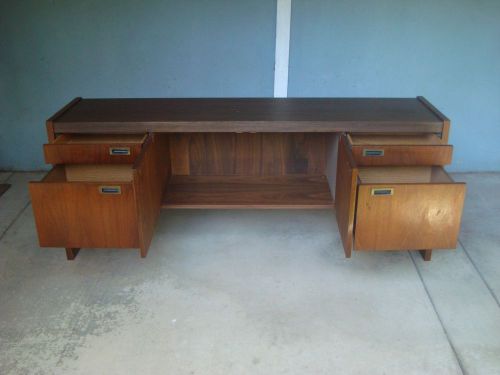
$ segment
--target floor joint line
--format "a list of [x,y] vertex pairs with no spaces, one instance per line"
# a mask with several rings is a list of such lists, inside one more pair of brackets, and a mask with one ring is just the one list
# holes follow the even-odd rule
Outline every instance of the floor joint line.
[[500,308],[500,302],[498,298],[495,294],[493,290],[488,283],[481,272],[480,271],[478,267],[463,244],[460,239],[458,241],[461,246],[463,249],[467,257],[473,266],[476,271],[488,290],[492,297],[495,301],[498,307]]
[[6,228],[1,234],[0,237],[0,241],[4,239],[3,238],[10,229],[23,213],[26,209],[31,203],[29,200],[26,204],[20,211]]
[[13,170],[8,176],[9,177],[6,177],[3,181],[2,179],[2,183],[8,183],[9,180],[14,174]]
[[431,296],[429,291],[418,266],[409,250],[408,252],[409,256],[414,265],[421,282],[433,309],[440,324],[447,340],[457,361],[459,367],[463,375],[468,375],[468,373],[465,369],[456,349],[452,342],[452,341],[445,327],[442,319],[438,312],[433,299]]

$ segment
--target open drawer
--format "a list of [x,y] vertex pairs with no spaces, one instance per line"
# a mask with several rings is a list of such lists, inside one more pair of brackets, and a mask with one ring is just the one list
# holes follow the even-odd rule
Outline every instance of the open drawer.
[[143,134],[112,134],[108,135],[104,134],[61,134],[51,143],[44,145],[44,153],[46,163],[53,164],[94,163],[133,163],[137,158],[146,139],[147,135]]
[[[30,182],[30,191],[40,246],[45,247],[66,247],[70,248],[93,247],[139,248],[139,242],[137,212],[135,200],[136,196],[132,166],[128,165],[114,170],[105,165],[82,165],[83,168],[70,168],[66,171],[65,166],[55,166],[41,182]],[[104,178],[105,173],[110,173],[110,178]]]
[[439,166],[431,166],[359,167],[346,143],[345,137],[340,138],[337,172],[337,183],[335,197],[337,219],[346,255],[350,256],[352,250],[419,250],[456,248],[465,194],[465,184],[456,182]]
[[384,135],[380,134],[353,134],[347,134],[347,145],[351,152],[354,160],[359,166],[394,165],[446,165],[451,163],[453,150],[453,146],[443,143],[442,139],[435,134]]
[[133,164],[78,164],[56,165],[41,182],[30,182],[30,193],[40,243],[41,247],[90,248],[140,248],[141,256],[145,256],[151,240],[156,220],[160,211],[163,192],[170,172],[167,141],[165,137],[150,135],[145,141],[139,154]]

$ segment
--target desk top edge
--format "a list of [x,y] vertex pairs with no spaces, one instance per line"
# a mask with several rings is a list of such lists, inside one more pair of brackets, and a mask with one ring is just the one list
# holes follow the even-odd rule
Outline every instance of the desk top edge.
[[449,120],[422,96],[415,98],[150,98],[90,99],[76,98],[46,121],[52,123],[56,132],[84,133],[123,132],[127,133],[148,131],[157,132],[244,132],[250,131],[264,132],[310,132],[350,131],[357,132],[383,132],[398,131],[440,132]]

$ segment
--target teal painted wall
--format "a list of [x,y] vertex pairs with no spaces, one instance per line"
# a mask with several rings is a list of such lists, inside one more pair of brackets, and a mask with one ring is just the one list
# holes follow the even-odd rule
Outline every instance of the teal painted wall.
[[268,0],[236,1],[232,0],[165,0],[151,1],[129,0],[112,1],[92,0],[65,1],[61,0],[1,0],[0,5],[0,169],[21,169],[28,170],[45,168],[41,146],[46,140],[44,121],[73,97],[138,97],[273,96],[276,2]]
[[331,0],[292,0],[292,16],[288,96],[363,96],[390,97],[423,95],[452,120],[450,143],[454,144],[454,160],[449,169],[455,171],[500,170],[500,41],[500,0],[418,0],[414,1],[388,0]]
[[[41,145],[45,140],[44,120],[73,97],[273,96],[276,0],[99,1],[95,0],[64,1],[60,0],[2,0],[0,4],[0,169],[21,169],[28,170],[44,168]],[[289,96],[425,96],[452,119],[451,142],[455,145],[454,162],[450,169],[455,171],[500,170],[500,154],[496,151],[500,138],[500,0],[416,0],[412,1],[390,0],[292,0],[292,20],[290,50]]]

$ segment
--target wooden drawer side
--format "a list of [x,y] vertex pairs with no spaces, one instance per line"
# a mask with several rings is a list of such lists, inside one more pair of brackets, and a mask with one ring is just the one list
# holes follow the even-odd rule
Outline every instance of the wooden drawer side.
[[356,192],[358,176],[358,170],[347,147],[345,137],[341,136],[339,140],[336,178],[335,197],[335,209],[337,222],[346,257],[350,257],[352,249],[354,221],[356,198]]

